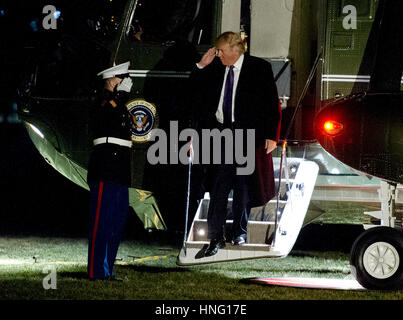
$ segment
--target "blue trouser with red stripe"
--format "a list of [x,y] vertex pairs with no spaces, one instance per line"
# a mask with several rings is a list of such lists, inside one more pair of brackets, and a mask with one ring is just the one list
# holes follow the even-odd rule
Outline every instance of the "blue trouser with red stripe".
[[102,279],[113,275],[113,267],[124,228],[127,217],[129,206],[128,187],[116,184],[104,182],[90,182],[90,224],[89,239],[88,262],[88,274],[90,279]]

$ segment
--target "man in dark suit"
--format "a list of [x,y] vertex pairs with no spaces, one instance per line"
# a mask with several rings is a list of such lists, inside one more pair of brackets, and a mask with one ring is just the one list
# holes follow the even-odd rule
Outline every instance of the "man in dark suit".
[[[210,202],[208,214],[208,237],[211,241],[206,251],[205,256],[215,255],[219,249],[225,247],[225,227],[229,192],[233,189],[233,209],[232,244],[241,246],[246,241],[248,217],[251,207],[260,206],[268,202],[274,195],[274,187],[273,166],[271,153],[275,148],[279,139],[281,116],[281,110],[271,65],[263,59],[247,55],[240,35],[233,32],[225,32],[217,38],[215,46],[207,51],[199,62],[192,73],[192,77],[196,92],[194,101],[198,119],[198,127],[211,129],[216,128],[220,130],[229,129],[234,133],[236,129],[243,129],[245,146],[246,129],[254,129],[255,135],[255,171],[250,175],[237,175],[237,163],[229,164],[224,164],[222,157],[221,164],[209,166],[207,171],[208,179],[212,184],[207,188],[210,192]],[[225,147],[221,146],[222,156],[225,152]]]

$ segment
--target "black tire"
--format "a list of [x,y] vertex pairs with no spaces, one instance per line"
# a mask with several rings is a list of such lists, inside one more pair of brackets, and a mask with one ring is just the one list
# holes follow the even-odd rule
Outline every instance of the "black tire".
[[367,289],[384,290],[391,290],[403,288],[403,236],[401,232],[389,227],[374,227],[364,232],[357,238],[352,247],[350,259],[350,266],[353,274],[361,285]]

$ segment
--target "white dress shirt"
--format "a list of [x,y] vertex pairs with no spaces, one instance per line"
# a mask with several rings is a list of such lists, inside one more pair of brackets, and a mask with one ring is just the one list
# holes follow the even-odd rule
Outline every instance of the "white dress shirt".
[[[233,91],[232,102],[232,122],[236,121],[235,120],[234,113],[235,105],[235,101],[236,91],[239,79],[239,77],[242,66],[244,59],[244,54],[242,54],[239,58],[234,64],[234,69],[233,67],[234,75]],[[223,109],[223,105],[225,86],[226,81],[229,70],[229,66],[227,66],[225,72],[220,98],[216,114],[216,120],[222,124],[224,123]],[[203,69],[198,65],[200,64],[196,64],[199,69]]]
[[[236,91],[239,79],[239,77],[242,66],[244,59],[244,55],[242,54],[239,58],[234,64],[234,69],[233,67],[234,75],[233,93],[232,98],[232,122],[236,121],[235,120],[234,112],[235,106],[235,101]],[[225,85],[228,73],[230,68],[227,66],[225,71],[225,75],[223,81],[222,89],[220,98],[216,114],[216,120],[222,124],[224,123],[223,106],[224,97]]]

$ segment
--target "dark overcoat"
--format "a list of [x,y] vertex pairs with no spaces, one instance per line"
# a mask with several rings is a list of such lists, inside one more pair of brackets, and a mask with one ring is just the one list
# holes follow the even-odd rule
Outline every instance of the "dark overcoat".
[[[275,195],[272,155],[265,152],[265,140],[269,139],[278,142],[279,138],[281,122],[281,109],[271,64],[261,58],[245,55],[236,90],[234,111],[235,123],[235,129],[255,129],[255,171],[247,177],[251,205],[254,207],[266,204]],[[224,79],[225,67],[216,57],[211,64],[202,69],[194,68],[191,75],[193,95],[194,119],[195,126],[200,130],[204,128],[213,129],[217,123],[215,116],[218,106]],[[211,181],[211,175],[215,171],[207,168],[207,181]],[[209,191],[209,182],[205,188]]]

